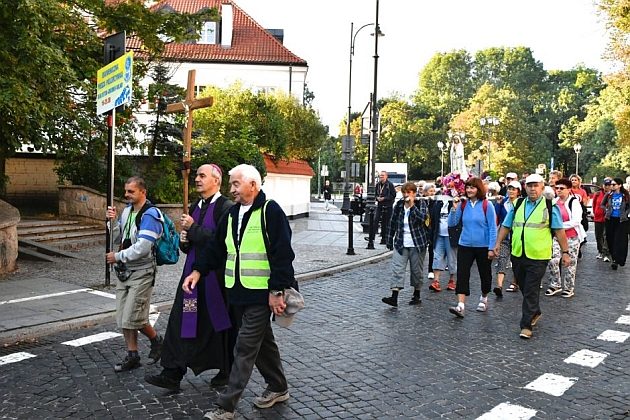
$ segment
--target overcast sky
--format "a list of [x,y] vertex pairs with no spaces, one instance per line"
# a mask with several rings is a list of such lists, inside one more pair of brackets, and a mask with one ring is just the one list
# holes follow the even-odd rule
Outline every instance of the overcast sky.
[[[464,48],[472,54],[478,50],[493,47],[525,46],[532,48],[535,59],[542,62],[546,70],[571,69],[579,63],[608,73],[613,65],[603,59],[608,37],[603,23],[592,0],[438,0],[380,0],[379,23],[385,36],[379,39],[378,98],[398,93],[408,97],[418,87],[418,74],[435,53]],[[235,0],[238,5],[264,27],[284,29],[284,44],[294,53],[307,61],[309,66],[307,81],[309,88],[315,95],[314,107],[318,110],[324,124],[329,125],[331,134],[337,135],[339,123],[347,113],[348,91],[348,67],[350,43],[350,25],[353,21],[356,28],[375,21],[376,0]],[[374,40],[370,26],[360,32],[356,39],[353,64],[352,103],[353,113],[362,111],[373,88]]]

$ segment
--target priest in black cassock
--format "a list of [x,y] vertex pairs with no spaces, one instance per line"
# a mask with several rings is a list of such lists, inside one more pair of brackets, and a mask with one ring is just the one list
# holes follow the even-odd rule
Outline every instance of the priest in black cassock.
[[162,372],[157,375],[146,375],[145,380],[150,384],[171,390],[178,390],[180,382],[189,368],[197,375],[209,369],[219,369],[219,373],[210,381],[212,386],[226,385],[233,358],[233,347],[237,336],[228,312],[225,296],[223,271],[213,271],[189,294],[182,290],[182,281],[190,273],[197,254],[209,241],[213,240],[215,228],[221,218],[233,204],[220,193],[222,170],[215,164],[204,164],[198,168],[195,180],[196,189],[201,197],[189,208],[189,215],[182,215],[181,220],[180,248],[187,256],[184,270],[180,280],[166,330],[161,358]]

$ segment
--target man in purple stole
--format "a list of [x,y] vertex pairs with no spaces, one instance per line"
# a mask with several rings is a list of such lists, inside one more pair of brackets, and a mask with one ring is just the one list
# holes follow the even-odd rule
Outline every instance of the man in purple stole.
[[182,280],[191,273],[193,265],[200,249],[213,239],[217,223],[234,203],[220,194],[222,173],[219,167],[213,164],[206,164],[199,167],[195,180],[196,189],[201,198],[193,203],[189,210],[189,215],[182,215],[181,219],[180,250],[188,255],[171,311],[164,339],[161,361],[163,369],[159,375],[146,375],[144,380],[153,385],[172,390],[179,390],[179,384],[189,367],[196,375],[210,369],[219,369],[219,373],[210,381],[213,386],[226,385],[233,357],[232,353],[236,333],[232,327],[225,300],[224,275],[223,270],[211,271],[190,294],[182,290]]

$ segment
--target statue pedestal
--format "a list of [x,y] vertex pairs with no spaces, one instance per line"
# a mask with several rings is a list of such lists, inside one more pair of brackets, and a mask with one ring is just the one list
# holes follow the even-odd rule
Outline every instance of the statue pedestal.
[[18,254],[17,225],[20,220],[20,215],[18,210],[4,201],[0,200],[0,274],[8,273],[16,269],[16,262]]

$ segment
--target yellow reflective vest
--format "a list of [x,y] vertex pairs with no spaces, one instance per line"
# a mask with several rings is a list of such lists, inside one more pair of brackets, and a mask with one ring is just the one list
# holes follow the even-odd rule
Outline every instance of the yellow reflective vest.
[[270,275],[270,266],[266,250],[263,233],[261,218],[261,212],[266,209],[266,202],[264,207],[254,210],[251,214],[243,233],[238,250],[235,246],[232,236],[232,215],[228,215],[227,233],[225,241],[227,250],[227,258],[225,270],[225,284],[226,288],[232,288],[235,283],[235,271],[238,266],[240,283],[247,289],[268,289],[268,282]]
[[527,219],[525,219],[525,203],[522,203],[515,212],[512,227],[512,255],[519,257],[523,256],[523,251],[526,258],[537,260],[547,260],[551,259],[552,253],[552,238],[550,224],[551,215],[547,207],[545,198],[542,198],[538,203]]

